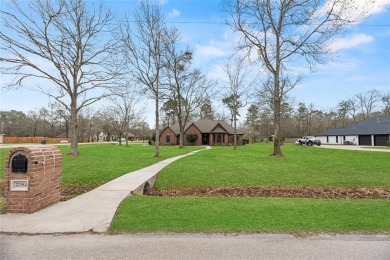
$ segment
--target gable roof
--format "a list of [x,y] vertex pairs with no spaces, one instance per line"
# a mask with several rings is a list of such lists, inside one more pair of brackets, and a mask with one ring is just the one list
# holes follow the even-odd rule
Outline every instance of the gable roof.
[[344,128],[330,129],[321,133],[317,136],[324,136],[347,135],[369,135],[390,134],[390,116],[385,116],[381,117],[377,117],[368,119],[360,122],[351,126]]
[[[234,128],[230,125],[224,121],[218,120],[205,119],[201,119],[195,122],[187,122],[185,126],[185,131],[193,124],[199,129],[201,133],[223,133],[234,134]],[[179,124],[177,123],[169,127],[176,135],[180,134],[179,128]],[[237,129],[237,134],[241,134],[240,135],[244,134],[242,130]]]
[[211,132],[212,133],[226,133],[226,130],[222,127],[221,126],[219,123]]

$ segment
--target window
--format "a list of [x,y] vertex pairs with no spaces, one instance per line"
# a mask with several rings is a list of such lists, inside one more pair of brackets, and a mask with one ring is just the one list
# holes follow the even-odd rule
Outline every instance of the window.
[[166,143],[170,143],[171,142],[170,139],[170,135],[168,135],[170,134],[166,135]]

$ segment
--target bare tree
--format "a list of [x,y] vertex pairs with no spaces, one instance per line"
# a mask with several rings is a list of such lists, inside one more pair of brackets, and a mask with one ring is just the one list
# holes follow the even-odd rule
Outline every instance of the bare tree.
[[386,94],[388,95],[383,95],[381,99],[383,103],[384,107],[383,105],[383,114],[386,116],[390,116],[390,94]]
[[167,95],[173,102],[174,113],[177,119],[179,126],[180,135],[179,140],[179,147],[184,148],[184,136],[185,126],[191,113],[201,106],[208,97],[210,92],[214,86],[214,82],[208,79],[206,75],[200,70],[191,68],[192,53],[188,48],[184,50],[180,50],[179,44],[180,34],[176,28],[172,28],[167,32],[167,36],[165,40],[165,53],[166,57],[165,72],[168,94]]
[[[106,109],[106,115],[113,129],[116,133],[118,137],[119,145],[122,145],[122,137],[125,137],[126,146],[128,146],[128,141],[131,128],[141,121],[140,118],[143,110],[136,106],[140,100],[140,94],[134,91],[132,91],[111,96],[110,99],[112,105]],[[131,90],[128,87],[127,91]]]
[[239,116],[239,110],[243,107],[247,105],[247,100],[248,94],[256,79],[250,79],[250,72],[248,68],[241,59],[234,60],[236,61],[225,64],[223,69],[227,78],[227,92],[223,95],[225,96],[222,101],[229,109],[232,117],[232,121],[234,129],[234,150],[238,149],[237,148],[237,116]]
[[374,110],[377,106],[378,102],[381,100],[382,96],[379,90],[374,89],[366,92],[357,94],[356,97],[357,100],[363,116],[363,120],[369,118],[374,111]]
[[[105,37],[112,18],[110,12],[104,10],[102,6],[88,10],[85,0],[72,0],[68,1],[60,0],[49,1],[43,0],[30,1],[27,6],[22,6],[25,2],[11,1],[5,10],[1,10],[2,24],[5,28],[0,31],[1,48],[2,52],[0,59],[2,73],[15,76],[14,81],[10,83],[10,87],[19,86],[28,78],[33,78],[41,82],[35,89],[59,101],[70,113],[71,146],[70,155],[78,155],[78,130],[77,119],[79,111],[83,108],[99,100],[105,96],[104,92],[95,89],[107,88],[119,74],[110,58],[117,47],[110,37]],[[46,88],[49,82],[53,84],[54,88]]]
[[348,103],[349,107],[349,114],[352,118],[354,123],[355,122],[356,122],[358,118],[358,114],[359,106],[356,96],[353,96],[353,97],[347,100],[346,102]]
[[317,63],[324,63],[329,53],[328,42],[334,37],[342,32],[345,24],[352,19],[348,12],[356,11],[351,5],[351,1],[341,0],[326,1],[316,0],[309,1],[305,0],[281,0],[277,1],[263,0],[224,0],[223,10],[228,16],[227,24],[235,31],[239,33],[241,41],[238,45],[238,49],[246,52],[248,57],[252,54],[256,55],[256,59],[260,61],[266,71],[270,73],[273,86],[273,107],[275,134],[273,156],[282,156],[280,139],[281,123],[281,106],[284,93],[283,82],[290,82],[289,87],[293,88],[299,80],[300,76],[294,79],[291,72],[294,65],[304,63],[308,64],[311,70]]
[[[162,72],[164,64],[164,38],[166,35],[166,28],[164,19],[161,13],[160,7],[158,2],[140,1],[140,3],[133,16],[133,17],[126,16],[124,20],[119,22],[118,32],[116,36],[121,43],[123,52],[126,56],[126,63],[129,71],[134,79],[140,84],[145,85],[146,90],[155,101],[155,131],[156,135],[155,150],[155,157],[160,157],[159,140],[159,104],[161,96],[161,88]],[[130,26],[135,19],[135,29],[134,32]]]
[[260,120],[261,122],[260,116],[259,107],[253,104],[248,108],[246,116],[245,125],[246,132],[251,140],[252,143],[256,142],[261,130],[260,127]]

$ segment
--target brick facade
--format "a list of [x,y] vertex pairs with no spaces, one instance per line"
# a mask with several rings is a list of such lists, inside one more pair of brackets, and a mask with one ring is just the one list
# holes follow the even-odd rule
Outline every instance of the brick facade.
[[186,135],[192,134],[196,134],[198,137],[195,143],[193,144],[198,146],[202,145],[202,135],[199,129],[193,124],[187,128],[185,132],[184,143],[184,145],[193,145],[187,141]]
[[[193,144],[188,142],[186,136],[193,134],[197,134],[197,139],[194,145],[226,145],[234,143],[234,128],[226,123],[225,121],[216,121],[208,119],[202,119],[196,122],[187,122],[184,135],[184,145],[188,146]],[[178,124],[176,124],[166,128],[161,132],[160,139],[160,144],[179,144],[180,133]],[[243,132],[241,130],[237,130],[237,145],[242,145]],[[167,142],[167,136],[169,136],[169,142]]]
[[[168,127],[162,133],[160,137],[160,144],[164,145],[165,144],[170,144],[177,145],[179,142],[178,137],[172,130],[172,129]],[[167,140],[167,136],[169,136],[168,138]],[[170,140],[169,141],[169,142],[166,141]]]
[[[33,213],[52,204],[60,201],[62,168],[62,155],[58,148],[51,146],[37,146],[35,147],[21,147],[12,149],[8,154],[5,161],[4,204],[5,211],[11,213]],[[27,157],[27,172],[12,172],[12,161],[17,155],[21,155]],[[19,191],[11,189],[11,184],[15,181],[28,181],[28,186],[27,191]]]

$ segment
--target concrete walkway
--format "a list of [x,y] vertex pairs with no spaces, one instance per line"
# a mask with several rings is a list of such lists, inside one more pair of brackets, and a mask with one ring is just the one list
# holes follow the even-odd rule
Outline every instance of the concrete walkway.
[[[32,214],[8,214],[0,215],[0,232],[11,233],[41,234],[60,233],[68,233],[92,231],[97,232],[103,232],[107,231],[119,205],[125,198],[131,196],[131,194],[138,193],[142,194],[145,185],[153,185],[158,173],[167,165],[179,159],[196,153],[203,150],[197,150],[184,155],[174,157],[160,162],[148,167],[129,173],[111,181],[91,191],[67,201],[58,203],[49,207]],[[206,149],[211,149],[211,147],[206,147]]]

